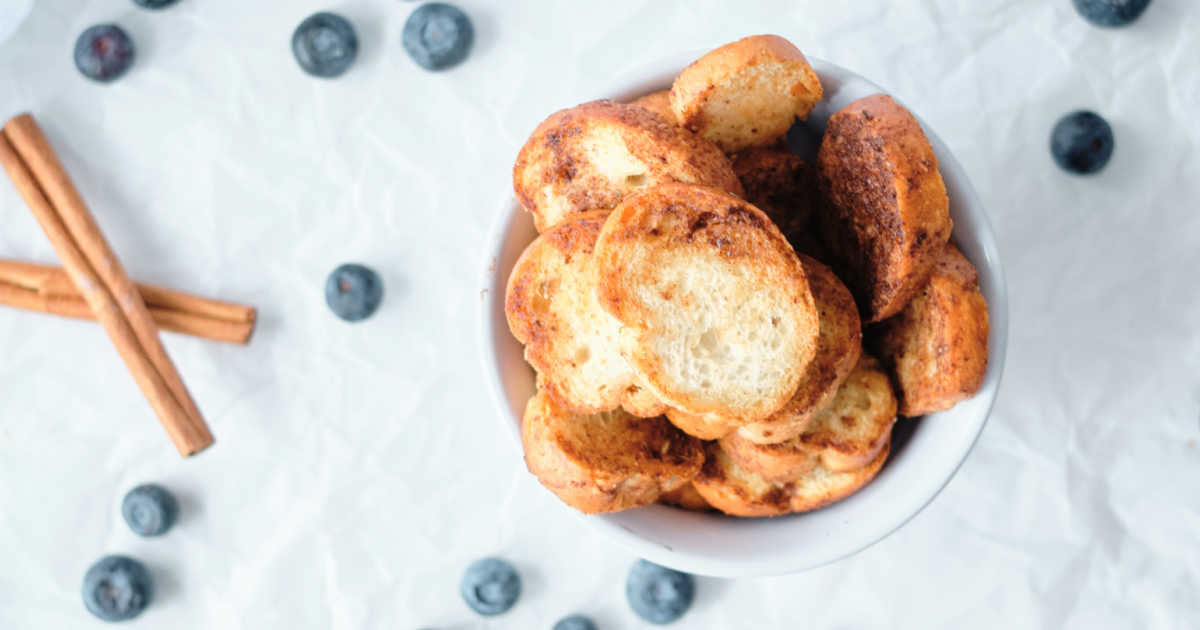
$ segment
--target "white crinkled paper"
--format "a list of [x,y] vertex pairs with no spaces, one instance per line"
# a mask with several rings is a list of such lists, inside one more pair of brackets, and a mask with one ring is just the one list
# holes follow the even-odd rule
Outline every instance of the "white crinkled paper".
[[[95,628],[77,592],[86,566],[104,553],[129,553],[145,560],[158,580],[157,602],[132,628],[547,628],[570,611],[584,611],[606,628],[643,628],[624,603],[623,580],[633,557],[565,509],[527,474],[484,389],[475,338],[485,233],[509,188],[511,161],[528,132],[552,110],[592,98],[611,75],[681,50],[711,47],[754,32],[780,32],[808,52],[871,77],[913,107],[955,151],[990,210],[1010,284],[1012,328],[1005,378],[991,422],[961,472],[932,505],[898,532],[856,557],[806,574],[762,580],[700,580],[697,603],[677,628],[1189,628],[1200,624],[1200,175],[1200,5],[1182,0],[1156,0],[1132,28],[1103,31],[1078,19],[1067,0],[517,3],[460,1],[478,28],[475,49],[465,65],[440,75],[421,71],[405,56],[398,37],[411,3],[384,1],[246,3],[236,0],[185,0],[162,12],[142,11],[126,0],[40,0],[16,33],[0,46],[0,117],[33,110],[134,278],[260,306],[260,329],[247,349],[165,334],[165,342],[218,438],[212,450],[180,461],[98,326],[0,309],[0,627]],[[325,82],[301,74],[286,44],[295,25],[312,11],[342,11],[360,29],[361,59],[343,78]],[[1094,108],[1116,129],[1116,155],[1101,176],[1080,179],[1058,171],[1048,153],[1048,132],[1061,113]],[[121,23],[138,44],[138,64],[128,76],[107,87],[82,80],[71,65],[70,46],[83,27],[103,20]],[[456,582],[469,561],[492,553],[512,559],[523,573],[525,594],[510,614],[484,621],[460,603]],[[383,309],[365,324],[346,325],[327,313],[320,290],[327,271],[352,259],[381,271],[387,288]],[[137,539],[116,510],[123,491],[147,479],[165,483],[181,495],[183,522],[163,539]],[[44,237],[11,187],[0,181],[0,257],[54,261]]]

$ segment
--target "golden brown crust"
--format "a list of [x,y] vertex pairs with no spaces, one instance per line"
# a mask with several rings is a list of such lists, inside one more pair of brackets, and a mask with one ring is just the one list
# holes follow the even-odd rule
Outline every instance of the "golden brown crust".
[[715,510],[695,488],[690,482],[670,492],[663,493],[658,502],[691,511],[695,511],[710,512]]
[[[627,327],[624,353],[643,385],[670,407],[701,417],[744,424],[762,419],[774,412],[791,396],[815,350],[818,329],[817,314],[802,265],[775,225],[757,208],[719,189],[670,183],[630,195],[609,216],[597,242],[595,256],[601,305]],[[750,370],[740,379],[724,379],[725,372],[740,368]],[[693,372],[714,366],[712,374],[698,376]]]
[[840,500],[856,492],[872,480],[882,467],[888,455],[888,445],[884,447],[868,465],[850,472],[832,472],[818,465],[797,478],[785,481],[770,481],[757,474],[742,468],[717,444],[708,443],[705,448],[705,461],[700,473],[693,480],[693,485],[709,504],[727,514],[745,517],[775,516],[818,509]]
[[819,329],[816,352],[812,361],[807,366],[796,390],[784,406],[762,421],[742,426],[738,431],[742,438],[755,443],[766,444],[783,442],[804,432],[815,415],[833,399],[839,388],[854,368],[862,349],[861,324],[855,303],[848,290],[829,268],[809,256],[799,254],[818,313]]
[[597,413],[622,406],[635,415],[646,417],[661,415],[666,408],[637,384],[634,372],[621,355],[619,346],[620,324],[600,308],[597,300],[592,255],[597,236],[607,216],[606,210],[579,214],[543,233],[526,248],[512,270],[506,290],[505,311],[511,332],[525,347],[525,357],[538,373],[538,387],[562,406],[575,413]]
[[554,113],[537,127],[519,153],[513,169],[514,192],[522,206],[531,213],[539,231],[545,231],[572,214],[585,211],[611,209],[629,193],[642,188],[665,182],[688,182],[714,186],[740,195],[742,191],[728,160],[715,146],[642,107],[599,100]]
[[775,35],[756,35],[727,44],[706,54],[683,70],[676,78],[671,89],[671,104],[677,120],[687,128],[714,142],[726,152],[733,153],[751,146],[764,146],[772,144],[785,134],[796,118],[804,119],[822,96],[822,88],[817,76],[799,49],[785,39]]
[[788,444],[821,457],[821,465],[830,471],[841,472],[855,470],[869,464],[888,441],[897,418],[898,403],[890,381],[879,360],[863,353],[851,374],[842,385],[832,402],[818,413],[807,430]]
[[765,212],[791,242],[796,235],[807,231],[820,194],[816,171],[799,156],[777,148],[752,148],[732,156],[733,169],[744,189],[746,200]]
[[820,461],[820,456],[805,449],[794,447],[792,440],[778,444],[756,444],[734,432],[720,439],[719,443],[722,449],[739,467],[759,475],[765,480],[773,482],[784,482],[798,478],[813,470]]
[[879,321],[900,311],[924,285],[952,228],[945,187],[938,170],[936,156],[916,119],[888,95],[877,94],[853,102],[830,117],[818,156],[821,187],[829,203],[828,212],[821,215],[821,226],[839,272],[854,293],[867,322]]
[[568,504],[586,513],[613,512],[653,503],[662,493],[677,489],[696,475],[703,461],[702,443],[680,432],[663,418],[641,419],[619,410],[591,415],[572,414],[555,405],[552,399],[539,392],[529,400],[522,422],[522,441],[527,467],[541,483]]
[[771,483],[752,473],[740,469],[717,443],[708,443],[705,448],[705,462],[700,472],[693,480],[693,486],[710,505],[727,514],[746,517],[780,516],[791,512],[791,491],[785,484]]
[[722,447],[738,465],[773,481],[793,479],[797,476],[793,471],[810,468],[818,462],[825,469],[834,472],[849,472],[867,465],[873,461],[888,440],[897,416],[897,402],[888,377],[877,360],[863,354],[853,371],[837,391],[837,395],[815,415],[809,427],[801,434],[782,443],[770,444],[756,444],[744,438],[739,431],[720,440]]
[[944,247],[926,286],[899,314],[881,323],[871,334],[874,344],[894,375],[900,395],[900,414],[911,417],[947,409],[978,391],[983,382],[987,369],[989,322],[986,302],[979,288],[976,268],[953,246],[948,244]]
[[631,102],[631,104],[645,108],[659,115],[673,124],[677,124],[674,113],[671,109],[670,102],[670,89],[666,89],[646,94]]
[[812,473],[804,479],[804,488],[793,496],[791,506],[794,512],[808,512],[825,507],[850,496],[864,487],[878,475],[890,453],[890,440],[885,443],[876,456],[868,465],[848,472],[832,472],[820,466],[815,471],[823,471],[819,479],[812,478]]

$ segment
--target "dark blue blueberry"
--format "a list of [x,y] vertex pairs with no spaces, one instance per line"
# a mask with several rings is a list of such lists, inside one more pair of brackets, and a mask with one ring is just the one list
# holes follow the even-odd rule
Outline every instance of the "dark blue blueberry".
[[319,12],[307,18],[298,25],[293,34],[292,41],[292,50],[301,68],[310,75],[326,78],[336,77],[344,73],[355,60],[358,50],[358,38],[352,25],[343,16],[326,12]]
[[123,556],[106,556],[94,564],[86,573],[83,581],[82,592],[83,601],[87,609],[98,618],[111,622],[127,620],[138,616],[151,602],[153,591],[152,581],[145,567],[139,561]]
[[134,488],[126,494],[122,502],[121,511],[125,520],[133,532],[141,536],[158,536],[164,534],[174,523],[178,514],[178,505],[173,495],[163,487],[152,484],[144,484]]
[[380,305],[383,295],[383,283],[379,275],[371,269],[359,264],[350,263],[339,266],[328,276],[325,287],[325,296],[327,304],[336,315],[346,321],[355,322],[365,319],[373,314]]
[[508,562],[500,558],[488,557],[476,561],[469,566],[460,584],[460,594],[469,607],[481,615],[492,616],[506,612],[516,603],[521,591],[521,580],[514,567]]
[[152,9],[159,9],[164,8],[176,3],[178,0],[133,0],[133,3],[143,8]]
[[629,604],[638,616],[653,624],[667,624],[676,621],[689,609],[694,599],[695,583],[693,576],[658,565],[645,560],[639,560],[629,571],[626,587],[626,593]]
[[574,614],[560,620],[553,626],[552,630],[597,630],[596,626],[592,620],[582,615]]
[[1089,111],[1077,111],[1064,116],[1054,127],[1051,139],[1051,152],[1058,165],[1067,171],[1078,174],[1090,174],[1100,171],[1108,162],[1114,150],[1114,137],[1111,127],[1101,116]]
[[429,70],[441,70],[455,66],[467,57],[474,38],[473,26],[467,15],[453,5],[435,2],[422,5],[412,12],[405,23],[402,36],[402,43],[409,55],[422,67]]
[[1073,0],[1075,8],[1080,15],[1093,24],[1104,27],[1118,27],[1127,25],[1137,20],[1147,7],[1151,0]]
[[77,68],[85,77],[101,82],[109,82],[118,78],[128,70],[135,58],[135,49],[132,41],[123,29],[114,24],[100,24],[88,28],[81,33],[76,41],[74,51],[74,61]]

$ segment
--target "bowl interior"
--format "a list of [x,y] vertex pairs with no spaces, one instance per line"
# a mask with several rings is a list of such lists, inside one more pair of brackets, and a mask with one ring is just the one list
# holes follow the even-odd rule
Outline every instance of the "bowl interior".
[[[979,394],[947,411],[897,423],[890,458],[874,482],[847,499],[815,512],[770,519],[746,519],[685,511],[656,505],[614,514],[580,517],[606,531],[649,560],[692,573],[724,577],[785,574],[819,566],[857,552],[889,534],[921,510],[953,476],[981,432],[994,400],[1004,363],[1007,334],[1007,299],[1003,274],[988,219],[962,167],[928,125],[922,124],[939,160],[954,223],[953,240],[979,270],[980,286],[989,306],[990,328],[988,372]],[[519,423],[526,402],[534,391],[534,374],[523,358],[523,347],[510,335],[504,315],[504,296],[508,274],[525,246],[537,236],[532,221],[510,194],[506,196],[492,233],[493,248],[486,262],[481,337],[483,367],[500,415],[520,448]],[[810,137],[819,139],[830,115],[857,98],[886,90],[836,65],[810,58],[826,93],[805,124]],[[689,54],[629,73],[603,96],[621,100],[668,87],[676,74],[699,54]]]

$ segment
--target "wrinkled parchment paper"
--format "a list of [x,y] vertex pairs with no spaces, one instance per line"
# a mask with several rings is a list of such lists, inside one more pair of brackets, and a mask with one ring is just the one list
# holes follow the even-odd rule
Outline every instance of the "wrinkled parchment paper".
[[[552,110],[587,99],[613,74],[680,50],[711,47],[747,34],[777,31],[807,51],[871,77],[913,107],[952,146],[990,210],[1010,282],[1012,331],[1005,381],[988,429],[955,479],[930,507],[888,539],[851,559],[801,575],[763,580],[700,580],[697,603],[677,628],[1185,628],[1200,625],[1200,190],[1200,4],[1182,0],[1157,0],[1133,28],[1103,31],[1078,19],[1067,0],[962,0],[744,3],[704,2],[507,3],[459,0],[478,26],[476,47],[465,65],[444,74],[423,73],[403,54],[398,35],[412,4],[387,1],[248,3],[238,0],[184,0],[164,12],[143,11],[126,0],[40,0],[16,34],[0,46],[0,116],[34,110],[134,278],[259,305],[262,324],[248,349],[166,335],[166,343],[217,436],[216,446],[192,460],[180,461],[98,326],[0,309],[0,627],[95,628],[77,594],[84,569],[105,552],[144,558],[158,581],[157,599],[135,628],[545,628],[572,610],[592,615],[603,628],[643,628],[624,602],[623,581],[633,556],[564,509],[527,474],[483,387],[475,336],[485,234],[509,186],[511,160],[530,129]],[[360,29],[362,58],[344,78],[326,82],[302,75],[289,54],[289,33],[305,15],[329,7],[344,12]],[[1075,108],[1095,108],[1117,132],[1115,157],[1102,175],[1077,179],[1056,169],[1046,147],[1056,117]],[[137,42],[139,61],[129,76],[107,87],[84,81],[71,66],[70,46],[83,27],[103,20],[122,23]],[[507,556],[522,570],[526,590],[513,612],[487,622],[467,611],[456,591],[466,563],[486,553]],[[320,287],[328,270],[351,259],[380,269],[388,288],[382,312],[363,324],[345,325],[326,312]],[[117,508],[122,492],[147,479],[166,483],[181,495],[183,522],[164,539],[139,540],[122,524]],[[0,256],[52,262],[51,248],[10,186],[0,181]]]

